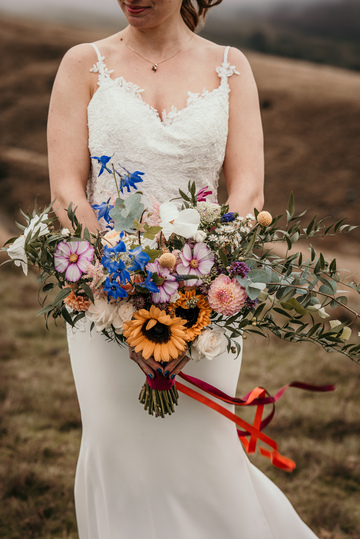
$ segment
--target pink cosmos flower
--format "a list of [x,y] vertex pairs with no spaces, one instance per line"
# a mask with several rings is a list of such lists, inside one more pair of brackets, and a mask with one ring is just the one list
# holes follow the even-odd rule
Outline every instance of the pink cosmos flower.
[[155,304],[160,303],[164,303],[170,301],[171,296],[176,292],[179,287],[179,283],[176,281],[176,277],[172,275],[169,269],[165,267],[160,266],[158,260],[154,260],[156,262],[147,264],[146,269],[148,272],[155,273],[156,271],[157,275],[165,280],[162,284],[157,284],[157,288],[161,291],[157,293],[151,293],[152,300]]
[[201,242],[196,244],[193,248],[187,243],[180,254],[181,263],[177,264],[176,270],[179,275],[196,275],[201,279],[191,279],[186,281],[186,286],[198,286],[202,284],[201,277],[210,273],[212,267],[214,263],[214,255],[207,247],[205,243]]
[[231,316],[239,312],[246,302],[247,296],[245,289],[241,286],[235,278],[231,279],[225,275],[219,275],[213,282],[210,287],[208,294],[208,301],[210,306],[213,310],[226,316]]
[[212,191],[208,189],[210,188],[207,186],[201,189],[200,189],[196,195],[197,199],[197,202],[202,202],[206,201],[206,197],[212,194]]
[[82,275],[87,271],[87,264],[92,261],[94,253],[94,248],[85,240],[79,241],[67,242],[63,241],[59,243],[54,255],[54,264],[57,271],[61,273],[65,273],[65,277],[67,281],[74,282],[78,281]]

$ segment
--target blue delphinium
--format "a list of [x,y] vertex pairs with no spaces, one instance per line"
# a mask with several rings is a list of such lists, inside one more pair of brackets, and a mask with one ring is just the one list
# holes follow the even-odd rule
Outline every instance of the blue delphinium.
[[139,287],[146,288],[149,292],[156,293],[160,292],[160,291],[153,281],[152,282],[151,278],[153,274],[152,272],[149,272],[145,280],[146,281],[140,282],[142,283],[137,283]]
[[99,221],[102,217],[107,223],[107,224],[111,226],[113,222],[112,218],[110,217],[109,213],[114,207],[115,206],[110,204],[110,197],[107,201],[100,204],[96,204],[92,205],[92,208],[96,210],[98,212],[98,216],[97,217]]
[[102,175],[102,174],[104,171],[105,170],[111,174],[112,174],[112,171],[107,167],[107,163],[110,161],[111,157],[112,156],[108,156],[104,155],[100,157],[95,156],[91,156],[91,159],[93,159],[97,160],[100,165],[101,163],[101,168],[99,172],[98,176]]
[[127,297],[127,293],[119,284],[116,280],[112,279],[109,277],[107,277],[104,286],[104,291],[107,293],[108,297],[113,297],[114,299],[123,298]]
[[145,265],[149,262],[150,258],[148,254],[144,252],[142,247],[140,246],[139,246],[134,249],[129,249],[129,253],[132,259],[132,266],[128,269],[131,271],[143,270],[145,269]]
[[131,173],[127,171],[127,173],[125,176],[121,176],[120,184],[119,188],[121,193],[123,193],[123,189],[126,188],[129,193],[131,188],[137,190],[137,188],[136,183],[143,182],[143,179],[140,177],[145,174],[144,173],[139,171],[134,171],[136,172]]
[[[125,253],[126,251],[126,246],[122,239],[113,247],[105,246],[104,249],[104,254],[101,261],[102,265],[106,268],[108,268],[110,264],[110,263],[115,262],[119,259],[119,254],[121,253]],[[121,233],[120,237],[122,238],[123,237],[123,233]]]

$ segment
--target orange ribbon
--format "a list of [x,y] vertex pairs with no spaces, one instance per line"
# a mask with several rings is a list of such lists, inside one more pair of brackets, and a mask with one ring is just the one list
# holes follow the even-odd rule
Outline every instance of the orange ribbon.
[[[230,397],[219,390],[195,378],[179,373],[180,377],[205,391],[215,397],[227,402],[240,406],[257,406],[253,424],[248,423],[233,413],[223,406],[215,402],[204,395],[176,381],[176,386],[179,391],[198,401],[226,417],[245,430],[243,431],[238,430],[238,436],[248,454],[255,453],[258,440],[270,447],[270,449],[258,446],[260,454],[271,461],[273,465],[287,472],[292,472],[296,466],[295,462],[291,459],[280,454],[277,443],[271,438],[262,432],[262,428],[269,423],[274,415],[274,404],[283,394],[288,387],[297,387],[313,391],[332,391],[335,389],[333,385],[323,386],[313,386],[299,382],[294,382],[283,388],[273,397],[269,396],[265,389],[258,387],[254,389],[243,399],[239,399]],[[265,404],[273,404],[273,412],[264,420],[262,419]],[[246,436],[250,436],[249,441]]]

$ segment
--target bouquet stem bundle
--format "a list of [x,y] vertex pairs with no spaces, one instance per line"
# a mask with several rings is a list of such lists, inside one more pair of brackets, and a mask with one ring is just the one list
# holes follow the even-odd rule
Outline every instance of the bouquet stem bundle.
[[148,382],[145,382],[141,390],[139,397],[140,403],[144,405],[144,409],[148,411],[149,415],[153,415],[156,417],[160,417],[165,418],[165,415],[170,415],[175,412],[175,405],[178,405],[179,396],[175,383],[168,389],[158,389],[151,387]]

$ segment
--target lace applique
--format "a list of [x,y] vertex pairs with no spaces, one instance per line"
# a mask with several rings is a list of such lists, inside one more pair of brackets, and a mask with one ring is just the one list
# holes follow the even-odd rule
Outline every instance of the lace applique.
[[93,66],[89,71],[93,73],[99,73],[98,84],[99,86],[102,80],[111,78],[110,77],[111,73],[113,73],[113,70],[109,70],[105,63],[105,56],[101,56],[98,61]]
[[224,62],[221,66],[217,67],[216,70],[218,74],[222,81],[225,80],[227,83],[227,79],[231,76],[235,74],[239,75],[241,74],[237,71],[236,66],[230,65],[230,63],[228,62]]

